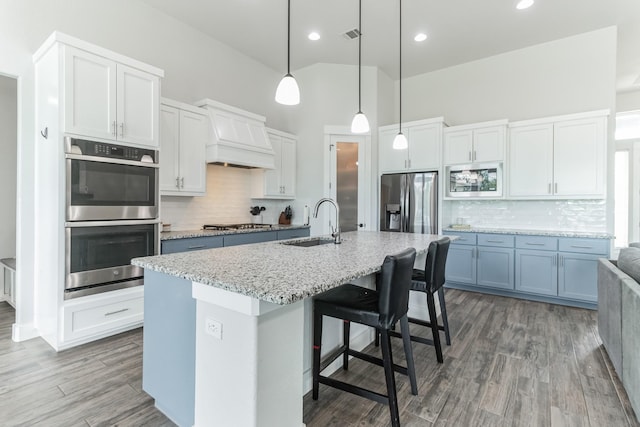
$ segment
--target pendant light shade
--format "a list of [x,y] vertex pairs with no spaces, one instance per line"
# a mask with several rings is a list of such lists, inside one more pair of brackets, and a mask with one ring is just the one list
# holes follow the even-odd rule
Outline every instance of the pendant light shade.
[[358,33],[359,31],[358,40],[358,102],[359,104],[358,111],[354,117],[351,126],[351,133],[364,133],[369,132],[370,128],[368,120],[361,109],[361,52],[362,30],[361,21],[362,23],[362,0],[359,0],[359,22]]
[[287,72],[277,87],[275,98],[276,102],[285,105],[297,105],[300,101],[300,94],[297,82],[290,72],[290,0],[288,0],[287,23]]
[[402,132],[402,0],[399,0],[399,132],[394,139],[392,146],[392,149],[403,150],[408,148],[408,141]]

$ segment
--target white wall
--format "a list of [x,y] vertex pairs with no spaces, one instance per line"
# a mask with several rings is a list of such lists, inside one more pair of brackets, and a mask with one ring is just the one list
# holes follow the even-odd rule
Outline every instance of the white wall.
[[16,253],[16,194],[17,172],[17,81],[13,78],[0,76],[0,183],[0,224],[0,258],[15,257]]
[[33,286],[35,261],[33,255],[34,236],[32,226],[38,218],[34,208],[34,146],[35,136],[34,113],[34,73],[32,55],[42,43],[55,29],[103,47],[158,67],[165,70],[165,78],[162,83],[162,95],[187,102],[207,97],[268,117],[267,125],[279,129],[290,130],[291,112],[272,101],[281,72],[270,69],[143,3],[133,0],[113,0],[108,2],[95,0],[36,0],[22,1],[0,0],[0,73],[18,77],[19,127],[18,159],[17,282],[18,307],[13,336],[18,339],[33,336]]
[[640,110],[640,89],[635,91],[625,92],[621,92],[617,94],[616,104],[616,108],[617,112],[624,112],[629,111]]

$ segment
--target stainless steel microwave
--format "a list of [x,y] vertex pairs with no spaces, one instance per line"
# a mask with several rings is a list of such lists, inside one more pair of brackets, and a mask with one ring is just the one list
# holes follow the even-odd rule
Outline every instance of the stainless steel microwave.
[[503,193],[502,179],[503,175],[503,168],[500,162],[493,163],[483,163],[447,166],[445,170],[446,175],[445,182],[445,197],[450,198],[501,198]]

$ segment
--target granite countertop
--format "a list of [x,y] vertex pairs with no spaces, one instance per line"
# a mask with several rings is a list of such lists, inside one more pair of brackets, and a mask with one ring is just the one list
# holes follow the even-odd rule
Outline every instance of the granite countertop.
[[543,230],[521,229],[493,228],[480,228],[460,229],[448,227],[443,229],[444,232],[457,232],[480,233],[505,234],[522,235],[530,235],[556,237],[585,238],[608,239],[612,239],[615,237],[609,233],[599,232],[565,231]]
[[[415,247],[418,253],[425,253],[430,242],[440,237],[433,235],[403,233],[358,231],[342,233],[343,242],[339,246],[332,243],[310,247],[300,247],[274,242],[268,242],[132,259],[132,264],[148,269],[281,305],[289,304],[320,293],[354,279],[379,271],[386,255],[397,253],[409,247]],[[304,238],[293,241],[311,240],[315,238]]]
[[202,230],[170,231],[161,232],[160,239],[163,240],[169,240],[189,238],[213,236],[226,235],[230,234],[251,233],[271,231],[296,229],[305,228],[309,228],[309,225],[288,225],[274,224],[269,228],[247,229],[221,230]]

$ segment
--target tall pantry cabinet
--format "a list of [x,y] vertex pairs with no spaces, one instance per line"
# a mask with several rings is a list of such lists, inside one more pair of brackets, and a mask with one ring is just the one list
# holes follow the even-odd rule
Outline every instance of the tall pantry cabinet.
[[34,225],[35,278],[34,289],[35,306],[34,325],[42,337],[57,351],[140,326],[143,319],[143,287],[139,286],[65,300],[65,202],[66,198],[64,137],[69,136],[135,147],[158,149],[159,143],[159,124],[160,80],[163,76],[162,70],[55,31],[33,56],[35,67],[36,126],[34,196],[37,219]]

